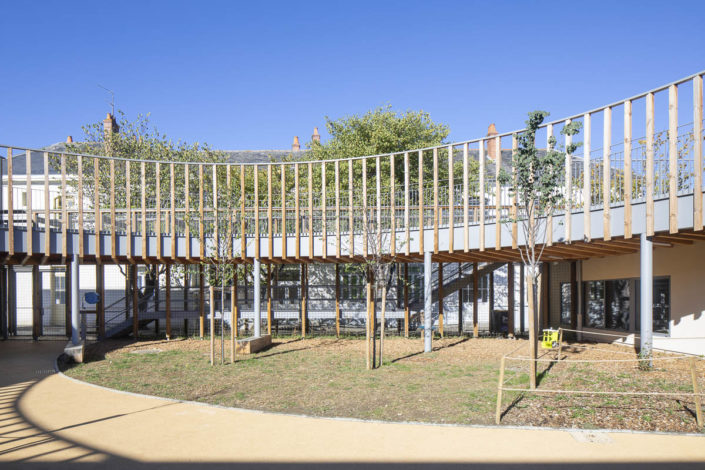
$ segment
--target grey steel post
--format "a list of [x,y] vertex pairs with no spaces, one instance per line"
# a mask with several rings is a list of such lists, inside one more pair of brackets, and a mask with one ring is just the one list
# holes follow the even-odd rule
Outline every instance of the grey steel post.
[[80,318],[79,309],[80,304],[79,299],[80,292],[79,285],[79,258],[77,254],[74,254],[71,265],[71,340],[74,345],[78,345],[80,341],[79,338],[79,316]]
[[424,352],[426,353],[431,352],[432,348],[432,268],[432,260],[430,251],[426,251],[424,254]]
[[255,258],[254,261],[254,271],[253,275],[254,279],[254,336],[258,338],[261,334],[261,310],[260,306],[261,296],[260,282],[261,268],[261,264],[259,259]]
[[[653,245],[652,241],[648,239],[645,233],[640,234],[640,356],[650,358],[652,353],[653,339],[653,254]],[[653,365],[650,360],[649,366]]]

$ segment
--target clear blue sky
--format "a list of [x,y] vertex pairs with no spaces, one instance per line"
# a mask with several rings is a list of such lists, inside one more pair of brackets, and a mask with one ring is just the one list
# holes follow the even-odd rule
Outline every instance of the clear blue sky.
[[101,120],[109,110],[107,93],[97,83],[116,91],[116,105],[131,117],[148,111],[155,126],[171,138],[208,143],[220,149],[257,149],[288,148],[294,135],[307,142],[315,125],[323,130],[325,115],[336,118],[390,103],[397,110],[423,110],[450,126],[452,141],[481,136],[493,121],[501,132],[521,127],[527,111],[546,108],[556,118],[581,112],[705,69],[705,2],[643,1],[571,2],[523,1],[463,1],[245,2],[223,1],[160,2],[144,0],[137,2],[4,1],[0,14],[0,143],[37,147],[81,135],[81,125]]

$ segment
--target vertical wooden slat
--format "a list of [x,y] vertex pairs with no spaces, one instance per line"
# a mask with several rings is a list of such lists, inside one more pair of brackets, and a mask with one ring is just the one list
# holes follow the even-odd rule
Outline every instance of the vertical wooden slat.
[[[175,196],[175,164],[171,162],[170,167],[170,225],[171,247],[171,253],[172,263],[175,258],[177,254],[176,247],[177,243],[176,224],[176,218],[175,207],[176,203]],[[170,279],[168,275],[166,279]]]
[[[232,326],[231,333],[231,337],[233,340],[238,337],[238,331],[239,313],[237,289],[238,279],[236,270],[233,279],[231,289],[231,322]],[[234,343],[231,352],[231,358],[234,362]]]
[[157,259],[162,260],[162,235],[161,212],[161,165],[158,161],[155,165],[155,219],[156,251]]
[[272,264],[268,264],[267,267],[267,334],[271,336],[272,325],[273,321],[272,300],[271,278]]
[[309,162],[308,167],[308,221],[309,243],[309,259],[313,258],[314,252],[313,235],[314,227],[313,223],[314,219],[313,198],[313,167],[312,162]]
[[[12,148],[7,148],[7,155],[8,177],[8,195],[7,199],[8,203],[8,252],[9,256],[13,256],[15,252],[14,241],[14,212],[13,177],[13,152]],[[65,164],[64,167],[64,171],[62,174],[62,187],[65,194],[65,192]],[[64,196],[61,201],[65,201],[65,195]]]
[[677,135],[678,137],[678,92],[677,85],[674,84],[669,87],[669,118],[668,141],[669,165],[669,233],[678,233],[678,221],[677,217],[678,213],[677,198],[678,154]]
[[[165,267],[166,301],[166,337],[168,341],[171,337],[171,264],[167,263]],[[173,163],[171,166],[173,170]],[[172,234],[172,241],[173,239],[173,232]]]
[[702,144],[703,139],[702,135],[703,107],[703,81],[702,76],[698,76],[693,79],[693,98],[694,102],[693,106],[694,114],[694,145],[693,149],[694,155],[694,214],[693,218],[694,222],[694,230],[697,231],[703,230],[702,180],[703,171]]
[[[517,202],[517,194],[515,191],[512,195],[512,206],[511,210],[512,224],[512,249],[517,249],[518,245],[518,228],[517,217],[518,213]],[[517,173],[515,167],[513,163],[513,158],[514,154],[518,151],[518,138],[517,134],[512,134],[512,166],[511,171],[513,184],[516,185],[517,177]]]
[[646,184],[645,188],[646,200],[646,226],[647,236],[653,236],[654,232],[654,196],[653,194],[654,188],[654,129],[655,125],[654,120],[654,93],[648,93],[646,97]]
[[612,126],[612,118],[611,107],[604,108],[603,151],[603,240],[611,240],[611,214],[610,210],[611,180],[611,168],[610,161]]
[[[572,154],[567,150],[572,143],[572,135],[566,134],[565,139],[566,156],[565,161],[565,223],[564,227],[565,231],[564,239],[566,243],[571,243],[572,239],[572,205],[573,201],[572,174]],[[568,118],[563,125],[566,127],[570,125],[572,121]]]
[[340,276],[339,263],[335,263],[335,317],[336,333],[336,337],[340,337]]
[[341,231],[340,222],[340,190],[339,167],[339,160],[336,160],[334,165],[335,179],[335,215],[336,237],[336,258],[340,258],[341,254],[341,236],[340,229]]
[[116,224],[115,201],[115,160],[109,160],[110,184],[110,203],[111,237],[111,257],[115,259],[117,255],[116,244]]
[[624,104],[624,195],[624,234],[626,240],[632,237],[632,146],[632,100],[627,100]]
[[189,172],[190,165],[185,163],[184,168],[184,183],[185,199],[184,203],[185,233],[185,237],[186,259],[189,260],[191,259],[191,239],[190,228],[191,224],[190,203],[190,185],[189,178],[190,170]]
[[246,222],[247,224],[246,211],[246,195],[245,172],[245,165],[240,165],[240,178],[241,200],[240,212],[241,212],[240,224],[241,226],[241,259],[244,261],[247,255],[246,251],[247,241],[247,229]]
[[378,155],[375,162],[376,195],[376,252],[378,256],[382,254],[382,239],[381,235],[382,229],[381,206],[381,161]]
[[286,220],[286,166],[282,164],[280,167],[281,173],[281,229],[280,227],[282,242],[282,260],[286,260],[287,256],[287,243]]
[[217,165],[212,165],[212,177],[211,188],[213,200],[212,201],[213,231],[212,235],[214,240],[214,248],[212,256],[218,260],[220,257],[219,249],[220,239],[218,209],[218,198],[217,175]]
[[271,163],[267,165],[267,182],[268,204],[267,212],[268,224],[268,257],[271,261],[273,258],[273,216],[272,212],[273,206],[273,196],[272,173],[272,165]]
[[[546,244],[551,247],[553,243],[553,216],[550,212],[547,218],[546,229]],[[553,148],[553,144],[550,143],[553,137],[553,124],[547,124],[547,148],[550,152]]]
[[227,254],[228,258],[233,259],[233,252],[234,248],[233,244],[234,232],[234,224],[235,216],[233,203],[231,203],[234,192],[234,187],[232,183],[232,175],[231,173],[232,165],[228,164],[226,167],[226,189],[228,196],[228,216],[227,218],[229,227],[227,232],[229,237],[227,249]]
[[498,135],[493,141],[495,148],[496,161],[495,162],[495,250],[501,250],[501,191],[500,183],[501,159],[501,146],[500,144],[501,140]]
[[419,254],[424,255],[424,211],[423,170],[423,150],[419,150],[418,153],[418,219],[419,245]]
[[349,246],[348,253],[351,258],[354,256],[354,206],[353,208],[354,200],[354,179],[353,175],[354,165],[354,160],[350,159],[348,162],[348,212],[349,234]]
[[474,262],[473,265],[473,337],[478,339],[479,335],[479,314],[478,309],[479,279],[479,275],[478,271],[479,267],[477,262]]
[[50,221],[51,217],[50,210],[49,176],[49,153],[44,151],[44,215],[45,219],[44,224],[44,245],[45,243],[44,252],[46,257],[51,256],[51,226]]
[[454,221],[454,214],[455,210],[454,197],[453,152],[453,146],[449,144],[448,149],[448,197],[449,215],[448,213],[449,221],[449,253],[453,253],[454,249],[454,230],[455,226]]
[[363,157],[362,162],[362,193],[363,205],[362,209],[363,215],[363,255],[366,259],[368,255],[368,225],[367,221],[368,213],[367,188],[367,159]]
[[390,205],[389,209],[390,213],[390,251],[392,257],[396,256],[396,223],[395,186],[395,158],[394,154],[390,154]]
[[469,144],[466,142],[463,146],[463,223],[464,239],[463,244],[465,253],[469,251]]
[[125,193],[126,229],[126,255],[129,261],[132,257],[132,222],[131,199],[131,191],[130,164],[129,160],[125,160]]
[[147,228],[146,205],[146,166],[145,162],[141,162],[141,201],[142,237],[141,243],[142,247],[141,256],[144,261],[147,257],[147,242],[148,232]]
[[68,209],[66,189],[66,156],[62,153],[60,157],[61,173],[61,198],[62,220],[62,246],[61,251],[63,260],[67,260],[68,253],[67,238],[68,234],[67,232],[69,223],[68,216]]
[[479,231],[480,229],[479,238],[479,251],[485,251],[485,147],[484,149],[485,141],[480,139],[479,146],[479,152],[478,156],[479,160],[479,187],[478,191],[479,203],[480,220]]
[[[300,196],[299,191],[299,180],[300,176],[299,169],[299,164],[295,162],[294,167],[294,182],[295,212],[295,258],[298,259],[300,258],[300,215],[299,200]],[[308,236],[312,237],[311,232]],[[309,179],[311,176],[309,172]]]
[[439,212],[438,189],[438,148],[433,148],[433,196],[434,200],[433,204],[433,219],[434,241],[433,246],[434,254],[438,254],[439,242],[438,236],[439,234]]
[[94,169],[94,201],[95,245],[96,262],[100,264],[100,257],[102,253],[102,240],[100,234],[102,227],[102,220],[100,206],[100,194],[102,191],[100,181],[100,159],[93,157]]
[[203,164],[199,164],[198,167],[199,196],[199,242],[200,246],[199,251],[199,257],[201,262],[205,262],[205,243],[204,230],[205,226],[204,221],[204,193],[203,170]]
[[586,113],[583,117],[584,130],[583,145],[583,208],[584,240],[589,242],[591,238],[591,215],[590,211],[591,205],[591,167],[590,163],[591,141],[591,113]]
[[25,234],[26,242],[26,253],[28,257],[33,255],[33,233],[34,229],[33,224],[33,214],[32,191],[32,167],[31,163],[32,153],[29,149],[25,151],[26,169],[26,226],[26,230]]
[[410,253],[410,216],[409,199],[410,183],[409,160],[409,153],[405,151],[404,156],[404,212],[405,234],[405,254],[407,257]]
[[255,228],[255,258],[260,260],[260,231],[259,208],[259,168],[257,164],[253,165],[254,179],[254,206]]
[[77,156],[78,178],[78,194],[77,198],[78,218],[79,256],[82,260],[85,254],[84,239],[84,225],[83,202],[83,156]]
[[403,288],[404,302],[404,334],[405,338],[409,338],[409,317],[410,313],[409,302],[409,288],[408,267],[408,263],[404,263],[404,284]]
[[[327,184],[326,179],[326,173],[325,160],[321,164],[321,200],[322,222],[322,257],[325,259],[327,256],[327,213],[326,188]],[[309,258],[313,258],[313,254],[311,251],[309,254]]]

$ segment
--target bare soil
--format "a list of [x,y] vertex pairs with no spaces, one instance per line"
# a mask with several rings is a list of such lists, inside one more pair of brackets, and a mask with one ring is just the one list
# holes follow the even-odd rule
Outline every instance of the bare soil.
[[[519,359],[529,351],[526,340],[449,338],[434,340],[434,352],[424,355],[422,339],[389,338],[385,340],[385,363],[380,369],[365,370],[365,342],[358,339],[316,338],[312,339],[276,339],[270,349],[250,356],[238,356],[234,364],[229,363],[229,343],[225,349],[225,365],[220,365],[220,345],[216,342],[216,367],[209,366],[209,340],[187,339],[147,341],[110,340],[88,347],[86,364],[67,366],[66,375],[119,390],[243,408],[310,415],[400,421],[471,424],[494,424],[500,357],[513,351],[506,363],[505,388],[528,388],[528,362]],[[553,390],[674,393],[674,396],[589,395],[585,394],[505,392],[502,402],[502,424],[556,427],[599,428],[685,432],[696,432],[694,397],[677,394],[692,392],[689,362],[663,354],[657,357],[652,371],[638,369],[635,352],[622,346],[575,344],[564,348],[560,362],[552,362],[556,357],[556,351],[540,351],[545,362],[539,364],[539,391]],[[630,362],[581,363],[577,360],[626,360]],[[705,368],[701,360],[698,364],[698,376],[702,376]]]

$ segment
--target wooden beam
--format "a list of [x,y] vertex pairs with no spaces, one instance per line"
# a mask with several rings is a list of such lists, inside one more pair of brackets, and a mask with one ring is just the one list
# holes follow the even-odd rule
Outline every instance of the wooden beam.
[[[32,191],[31,156],[32,152],[29,150],[25,150],[26,170],[26,182],[25,186],[26,190],[25,195],[26,193],[26,229],[25,233],[26,251],[26,256],[30,258],[33,254],[33,233],[34,229],[33,216],[33,210]],[[99,238],[96,238],[96,243],[98,243]]]
[[610,158],[612,135],[612,118],[611,107],[606,107],[603,112],[604,113],[603,128],[603,240],[611,240],[611,215],[610,211],[611,195],[611,173]]
[[314,255],[314,219],[313,192],[313,165],[311,161],[308,164],[308,232],[309,236],[308,240],[309,244],[309,259],[312,259]]
[[363,255],[366,259],[368,255],[368,224],[367,220],[368,216],[367,185],[367,159],[363,157],[362,162],[362,180],[363,216]]
[[495,166],[495,250],[501,250],[501,189],[500,185],[501,157],[501,140],[499,135],[492,140],[495,146],[496,157]]
[[464,237],[463,246],[466,253],[469,251],[469,144],[466,142],[463,146],[463,217]]
[[110,182],[110,208],[111,230],[111,256],[114,260],[117,258],[116,239],[116,226],[115,193],[115,162],[114,158],[109,160]]
[[453,157],[453,145],[448,145],[448,187],[449,227],[449,253],[453,253],[454,249],[454,215],[455,209],[454,198]]
[[77,202],[78,214],[79,258],[82,260],[84,256],[84,222],[83,199],[83,157],[79,155],[77,156],[78,176],[78,193]]
[[583,116],[584,133],[583,140],[583,212],[584,240],[589,241],[591,238],[591,178],[592,180],[590,159],[591,147],[591,114],[586,112]]
[[340,167],[340,160],[335,160],[334,167],[335,179],[334,177],[335,189],[335,219],[336,241],[336,258],[340,259],[341,255],[341,237],[340,214]]
[[[512,249],[518,249],[518,230],[517,217],[518,213],[517,200],[517,195],[515,191],[512,195],[512,206],[511,210],[512,218]],[[514,155],[518,150],[518,136],[514,133],[512,136],[512,160]],[[516,185],[517,178],[517,174],[514,163],[511,168],[512,178],[513,184]]]
[[624,101],[624,143],[623,147],[624,151],[624,230],[625,238],[632,238],[632,145],[632,104],[631,100]]
[[212,165],[212,180],[211,184],[212,198],[213,229],[212,235],[214,240],[213,246],[214,250],[212,255],[215,259],[219,259],[221,255],[219,248],[220,240],[218,209],[218,194],[217,165]]
[[390,233],[390,251],[392,257],[396,256],[396,208],[395,193],[396,189],[395,182],[395,155],[390,153],[390,162],[389,160],[390,168]]
[[703,81],[702,76],[698,75],[693,80],[693,101],[694,123],[693,127],[694,137],[694,145],[693,149],[694,159],[694,201],[693,226],[695,231],[699,231],[703,230],[703,215],[702,192],[703,158],[702,145],[703,139],[702,135],[703,131],[702,120],[703,122]]
[[473,266],[473,338],[479,338],[478,313],[478,298],[479,290],[478,286],[479,282],[479,266],[476,261]]
[[[237,284],[238,286],[237,268],[233,277],[231,288],[231,321],[232,325],[231,338],[234,341],[238,336],[239,309],[238,304]],[[231,351],[231,358],[234,362],[234,352]],[[233,350],[235,349],[233,344]]]
[[268,335],[272,335],[272,325],[273,321],[272,302],[271,276],[272,264],[268,264],[267,267],[267,327]]
[[281,256],[284,261],[287,259],[287,242],[286,219],[286,166],[283,164],[279,166],[281,173],[281,230],[282,248],[282,252]]
[[199,240],[200,244],[199,253],[200,261],[203,262],[205,261],[205,244],[204,231],[205,227],[204,220],[204,194],[203,171],[203,164],[199,164],[198,167],[199,195]]
[[353,176],[354,160],[350,159],[348,161],[348,213],[349,235],[349,239],[348,256],[354,256],[354,181]]
[[669,118],[668,141],[669,165],[669,229],[670,233],[678,233],[678,227],[677,183],[678,167],[678,92],[677,85],[673,84],[669,87]]
[[161,213],[161,166],[160,162],[156,162],[155,167],[155,192],[156,196],[155,199],[156,203],[155,212],[155,225],[156,245],[157,243],[156,249],[157,259],[162,260],[162,236]]
[[267,166],[267,182],[268,204],[267,212],[268,224],[268,257],[271,261],[273,258],[273,216],[272,212],[273,206],[273,198],[272,175],[272,165],[270,162]]
[[[14,217],[13,170],[13,152],[12,148],[7,148],[8,179],[7,191],[8,209],[8,254],[10,257],[15,255],[14,236]],[[65,172],[65,159],[62,153],[62,179],[62,189],[64,196],[61,203],[65,206],[65,189],[66,185]],[[80,177],[80,165],[79,168],[79,189],[81,188]],[[79,247],[82,248],[82,244],[79,239]],[[63,235],[64,243],[67,237]]]
[[419,253],[422,257],[424,254],[424,208],[423,173],[423,150],[418,150],[418,213]]
[[336,333],[336,337],[340,337],[340,269],[339,271],[340,264],[336,262],[335,267],[335,317]]
[[[165,266],[165,272],[166,304],[166,336],[167,340],[171,339],[171,264],[167,263]],[[173,164],[171,164],[171,165],[173,169]]]
[[246,207],[246,197],[245,168],[244,164],[240,166],[240,177],[241,199],[241,216],[240,220],[241,224],[241,257],[242,261],[245,261],[247,256],[247,230]]
[[654,106],[654,94],[651,92],[646,95],[646,185],[645,189],[646,199],[646,226],[647,236],[652,236],[654,233],[654,197],[653,193],[654,187]]
[[[546,236],[547,245],[550,246],[553,244],[553,216],[550,212],[547,218],[546,229]],[[547,147],[548,151],[553,150],[554,145],[552,144],[553,132],[553,124],[548,123],[546,128],[547,130]]]
[[[300,176],[299,167],[299,163],[294,163],[294,175],[295,219],[294,223],[295,227],[295,259],[300,259],[300,213],[299,200],[300,196],[299,189],[299,180]],[[311,179],[311,168],[309,164],[309,171],[308,178]],[[313,216],[309,211],[309,217]],[[313,233],[309,233],[309,237],[311,237]]]
[[410,215],[409,200],[410,182],[409,159],[409,153],[405,151],[404,156],[404,214],[405,236],[405,248],[404,252],[407,257],[410,253]]
[[[565,243],[570,243],[572,240],[572,200],[573,196],[572,179],[572,168],[573,164],[572,155],[568,148],[572,145],[572,135],[566,133],[565,138],[566,157],[565,158],[565,196],[564,237]],[[572,123],[571,119],[567,119],[564,124],[564,129]]]
[[190,166],[188,163],[184,165],[184,184],[185,198],[184,202],[185,208],[185,235],[186,260],[191,261],[191,239],[190,228],[191,224],[190,201],[190,172],[189,170]]
[[480,218],[479,227],[479,251],[485,251],[485,147],[484,149],[485,141],[480,139],[479,144],[479,151],[478,155],[479,161],[479,188],[478,190]]
[[172,260],[176,259],[177,252],[176,251],[177,240],[176,227],[176,204],[175,171],[175,167],[174,163],[170,163],[170,219],[171,251],[171,256]]
[[382,235],[381,200],[381,160],[378,155],[375,160],[376,199],[376,247],[375,252],[378,256],[382,254]]
[[50,203],[49,180],[49,153],[44,151],[44,219],[44,255],[46,260],[51,254],[51,223]]
[[438,234],[439,232],[439,212],[438,189],[438,149],[437,147],[433,149],[433,199],[434,197],[433,206],[433,221],[434,239],[433,248],[434,254],[438,254],[439,244]]
[[255,258],[259,260],[260,258],[260,230],[259,207],[259,168],[257,164],[253,165],[254,179],[254,200],[255,236]]
[[[61,198],[62,220],[62,246],[61,250],[62,256],[62,260],[68,259],[67,240],[68,235],[67,232],[69,223],[68,214],[68,209],[66,189],[66,156],[62,153],[60,157],[61,163]],[[129,241],[129,235],[128,238],[128,249],[131,248]],[[130,253],[128,250],[128,257]],[[128,229],[128,235],[130,232]],[[127,193],[129,196],[129,191]],[[129,182],[129,175],[128,180]]]
[[[322,223],[322,255],[323,259],[327,259],[327,199],[326,188],[327,184],[326,179],[326,166],[325,161],[321,161],[321,201]],[[314,240],[312,234],[310,234],[310,240]],[[311,250],[309,257],[313,256],[313,252]]]

